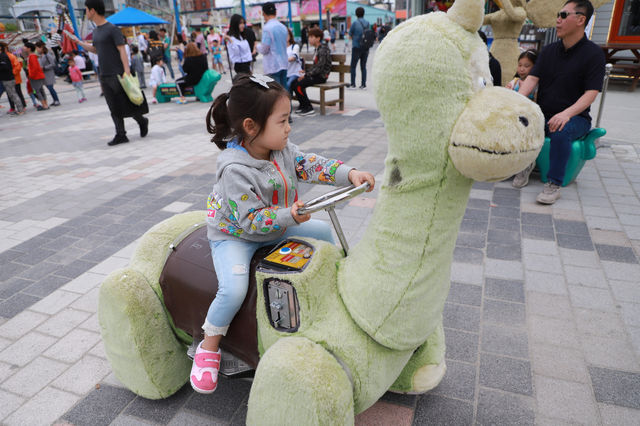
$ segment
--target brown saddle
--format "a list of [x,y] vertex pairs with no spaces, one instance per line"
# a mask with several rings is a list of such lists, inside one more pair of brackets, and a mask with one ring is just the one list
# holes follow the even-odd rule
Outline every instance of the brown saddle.
[[[165,305],[173,320],[175,326],[197,339],[202,339],[202,327],[209,307],[217,292],[218,282],[213,265],[206,227],[200,227],[174,247],[166,262],[160,278],[160,282]],[[265,247],[258,250],[252,259],[250,267],[250,279],[248,291],[242,306],[234,318],[225,337],[221,342],[221,347],[254,368],[258,365],[259,358],[257,336],[256,303],[256,287],[255,272],[257,264],[274,247]]]

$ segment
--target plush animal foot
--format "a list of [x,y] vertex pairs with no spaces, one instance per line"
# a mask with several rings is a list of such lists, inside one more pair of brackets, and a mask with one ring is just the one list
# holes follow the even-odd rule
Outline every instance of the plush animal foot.
[[427,341],[416,350],[400,375],[389,390],[396,393],[409,394],[419,394],[424,393],[436,387],[441,381],[446,373],[445,354],[445,344],[444,331],[441,323],[428,338]]
[[352,385],[345,371],[335,358],[321,346],[305,338],[299,337],[287,337],[279,340],[266,351],[259,363],[249,397],[247,419],[247,425],[354,425],[354,409]]
[[427,365],[423,366],[416,371],[413,380],[413,388],[410,390],[400,390],[390,389],[391,392],[403,394],[423,394],[437,387],[444,377],[446,372],[446,364],[444,360],[440,364],[434,365]]
[[169,323],[162,304],[145,277],[139,272],[130,268],[126,268],[112,272],[100,286],[98,313],[102,336],[107,357],[116,376],[125,386],[135,393],[148,399],[158,399],[168,397],[177,391],[188,381],[191,364],[184,347],[177,339]]

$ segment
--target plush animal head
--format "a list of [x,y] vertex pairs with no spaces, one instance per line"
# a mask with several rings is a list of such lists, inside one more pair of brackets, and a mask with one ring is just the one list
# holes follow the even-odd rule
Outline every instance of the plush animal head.
[[461,174],[476,180],[502,180],[523,169],[535,159],[544,140],[544,119],[539,107],[521,95],[503,88],[491,87],[488,52],[477,32],[483,20],[483,0],[457,0],[446,14],[439,12],[415,17],[400,25],[385,38],[377,51],[373,69],[376,99],[389,137],[388,156],[402,172],[402,184],[406,186],[419,185],[434,177],[450,160]]

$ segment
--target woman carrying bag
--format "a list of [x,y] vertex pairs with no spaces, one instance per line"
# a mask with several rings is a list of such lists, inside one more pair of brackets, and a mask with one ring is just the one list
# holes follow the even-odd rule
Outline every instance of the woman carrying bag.
[[50,105],[55,106],[60,106],[59,98],[54,88],[55,80],[55,71],[57,67],[57,63],[52,52],[48,50],[44,42],[39,41],[35,43],[38,54],[39,55],[38,60],[45,76],[45,85],[50,93],[54,102]]

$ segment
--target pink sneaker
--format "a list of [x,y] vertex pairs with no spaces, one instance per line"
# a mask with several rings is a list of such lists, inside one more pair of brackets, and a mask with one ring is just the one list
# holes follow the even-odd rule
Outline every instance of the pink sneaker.
[[195,354],[190,377],[190,381],[191,385],[196,392],[207,394],[214,392],[217,386],[218,378],[218,373],[220,364],[221,356],[220,350],[213,352],[201,348],[202,342],[198,346]]

